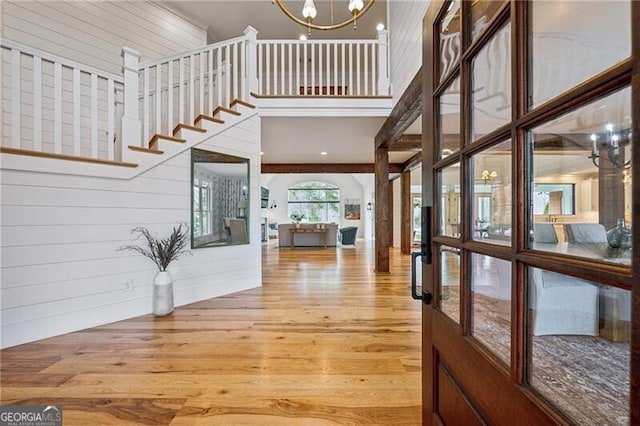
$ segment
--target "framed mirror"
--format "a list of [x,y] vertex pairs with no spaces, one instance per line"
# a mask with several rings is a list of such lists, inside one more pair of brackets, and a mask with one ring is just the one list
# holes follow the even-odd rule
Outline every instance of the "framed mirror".
[[231,155],[192,148],[191,153],[192,162],[191,175],[192,190],[191,211],[191,247],[196,248],[244,244],[249,244],[249,160]]

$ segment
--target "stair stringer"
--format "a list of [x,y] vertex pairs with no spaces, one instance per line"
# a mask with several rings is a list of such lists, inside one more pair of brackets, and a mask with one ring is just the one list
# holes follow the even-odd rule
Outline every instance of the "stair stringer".
[[210,138],[219,134],[253,117],[258,114],[257,109],[243,108],[241,116],[229,115],[224,117],[224,124],[218,124],[205,126],[201,126],[207,129],[207,132],[203,133],[198,132],[187,129],[181,129],[177,136],[186,140],[183,144],[160,139],[157,143],[157,148],[164,153],[158,156],[145,153],[131,151],[127,160],[138,164],[137,168],[125,171],[128,176],[124,179],[130,179],[160,165]]

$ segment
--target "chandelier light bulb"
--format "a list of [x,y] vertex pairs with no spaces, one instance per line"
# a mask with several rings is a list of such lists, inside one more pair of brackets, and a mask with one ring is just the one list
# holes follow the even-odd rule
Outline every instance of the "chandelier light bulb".
[[305,2],[302,10],[302,14],[306,21],[309,22],[313,21],[317,14],[317,10],[313,1],[314,0],[305,0]]
[[305,0],[303,3],[301,19],[287,8],[284,3],[287,0],[272,0],[272,3],[276,5],[286,16],[298,24],[307,28],[310,34],[311,29],[320,30],[332,30],[345,27],[353,22],[356,29],[356,19],[363,15],[372,7],[376,0],[349,0],[347,4],[351,17],[341,22],[334,22],[333,0],[329,2],[324,1],[321,3],[330,5],[330,24],[319,24],[314,21],[319,12],[316,7],[314,0]]
[[609,122],[606,126],[606,130],[609,132],[612,132],[613,130],[613,125],[610,123]]
[[364,2],[361,0],[351,0],[349,1],[348,10],[353,14],[351,15],[356,15],[362,10],[364,6]]

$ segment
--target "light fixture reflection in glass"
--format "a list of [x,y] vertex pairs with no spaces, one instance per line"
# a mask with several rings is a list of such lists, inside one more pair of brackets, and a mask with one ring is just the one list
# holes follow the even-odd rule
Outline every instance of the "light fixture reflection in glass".
[[498,175],[496,171],[495,170],[491,171],[490,171],[486,169],[482,171],[481,177],[482,181],[483,179],[484,185],[486,185],[492,182]]
[[625,162],[624,151],[624,146],[621,147],[621,139],[631,141],[632,135],[631,131],[626,131],[615,132],[613,124],[609,123],[605,126],[605,134],[591,134],[590,138],[592,145],[590,158],[595,166],[599,168],[601,164],[601,151],[604,151],[608,159],[616,168],[623,169],[628,169],[631,165],[630,160]]

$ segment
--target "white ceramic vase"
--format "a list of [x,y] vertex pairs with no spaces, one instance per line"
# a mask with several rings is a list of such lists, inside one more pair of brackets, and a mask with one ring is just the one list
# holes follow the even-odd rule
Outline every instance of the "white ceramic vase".
[[161,272],[158,272],[154,279],[153,294],[153,313],[157,316],[164,316],[170,314],[174,308],[173,284],[171,275],[166,270]]

